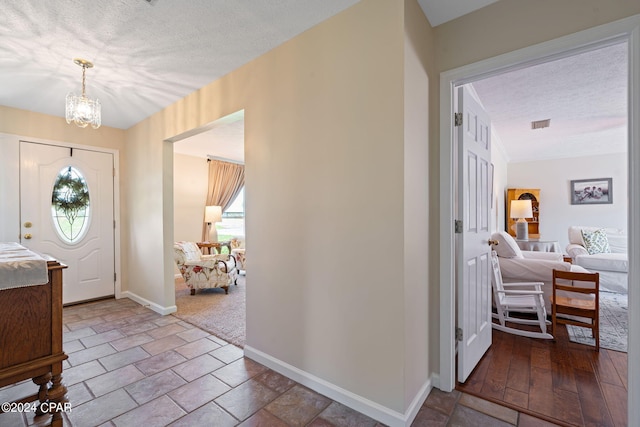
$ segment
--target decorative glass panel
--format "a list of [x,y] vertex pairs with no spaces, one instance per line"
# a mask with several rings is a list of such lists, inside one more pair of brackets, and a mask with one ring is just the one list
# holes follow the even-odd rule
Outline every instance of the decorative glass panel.
[[52,194],[52,215],[54,224],[60,238],[67,243],[77,243],[84,235],[89,225],[90,203],[89,191],[84,176],[76,168],[69,166],[60,171],[54,183]]

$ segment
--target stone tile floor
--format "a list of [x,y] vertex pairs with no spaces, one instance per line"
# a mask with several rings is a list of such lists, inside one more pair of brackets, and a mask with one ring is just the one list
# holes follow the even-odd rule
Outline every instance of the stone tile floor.
[[[63,414],[65,426],[81,427],[100,426],[189,426],[316,426],[382,426],[378,422],[307,388],[243,356],[243,350],[172,316],[162,316],[127,299],[111,299],[64,308],[64,348],[69,358],[64,364],[63,381],[67,387],[71,410]],[[543,426],[551,424],[457,391],[446,393],[434,389],[416,417],[413,426]],[[32,413],[0,413],[0,426],[16,427],[48,425],[50,416],[34,417]],[[34,393],[34,383],[24,382],[0,389],[0,402],[5,402]]]

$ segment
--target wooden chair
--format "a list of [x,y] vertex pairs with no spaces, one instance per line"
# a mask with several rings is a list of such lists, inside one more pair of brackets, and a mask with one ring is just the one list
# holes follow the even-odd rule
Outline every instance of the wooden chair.
[[[582,273],[553,270],[552,294],[551,298],[552,310],[552,333],[555,333],[557,323],[566,324],[590,328],[595,339],[595,350],[599,352],[599,273]],[[571,318],[557,316],[561,314],[571,316]],[[564,294],[557,294],[561,290]]]
[[[494,329],[513,334],[532,338],[553,339],[552,335],[546,332],[549,323],[546,319],[546,312],[543,294],[541,287],[545,285],[541,282],[503,283],[496,251],[492,251],[492,268],[493,272],[492,281],[496,312],[492,317],[500,322],[491,324]],[[525,325],[536,325],[540,328],[539,332],[507,326],[507,322]],[[536,319],[523,317],[535,313]]]

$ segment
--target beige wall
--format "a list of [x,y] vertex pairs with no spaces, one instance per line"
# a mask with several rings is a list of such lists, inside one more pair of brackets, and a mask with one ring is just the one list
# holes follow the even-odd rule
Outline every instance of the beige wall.
[[573,33],[640,13],[640,2],[633,0],[501,0],[486,7],[435,28],[437,44],[437,60],[441,71],[449,70],[495,56]]
[[[252,268],[248,275],[247,307],[247,345],[307,373],[400,413],[414,396],[404,396],[407,390],[415,393],[416,385],[405,388],[405,364],[405,352],[413,347],[407,344],[405,312],[405,285],[415,295],[425,294],[425,276],[405,282],[403,263],[405,242],[405,189],[416,192],[417,187],[405,183],[405,149],[423,153],[426,136],[404,148],[404,8],[401,3],[382,0],[365,0],[213,83],[127,131],[126,170],[133,178],[126,194],[130,224],[130,263],[170,263],[165,254],[174,237],[171,229],[163,236],[153,231],[174,223],[171,190],[163,188],[174,167],[163,154],[169,150],[164,140],[238,110],[245,109],[246,203],[251,214],[247,216],[247,249],[252,252]],[[157,271],[132,274],[130,291],[166,307],[173,304],[172,295],[162,289],[174,276]],[[422,382],[428,374],[426,359],[410,363]],[[426,257],[425,243],[411,242],[410,247]],[[424,214],[427,200],[423,192],[415,202]],[[416,74],[416,88],[426,85],[424,72]],[[420,335],[420,353],[426,353],[427,336]],[[423,62],[414,59],[410,67],[419,68]],[[424,332],[428,326],[423,322],[416,330]]]
[[433,59],[433,38],[432,31],[416,0],[405,0],[404,85],[404,217],[404,256],[405,294],[404,298],[405,346],[405,407],[409,406],[412,399],[419,395],[420,390],[430,378],[429,363],[429,284],[428,280],[430,267],[429,239],[431,235],[428,225],[429,217],[428,191],[429,187],[429,97],[431,80],[437,81]]
[[81,128],[67,124],[64,118],[56,117],[24,110],[12,108],[0,105],[0,132],[28,137],[71,143],[122,150],[124,143],[125,131],[118,129],[103,126],[98,129],[86,128]]
[[203,218],[208,184],[208,162],[204,158],[174,153],[174,182],[173,186],[174,198],[174,241],[200,241],[202,237]]
[[[173,184],[174,204],[174,225],[173,229],[174,241],[202,241],[203,220],[208,182],[208,162],[204,158],[174,153],[173,162],[173,172],[174,180]],[[180,273],[174,262],[174,275]]]
[[[129,273],[128,295],[140,301],[147,301],[153,304],[156,310],[170,312],[175,306],[173,243],[174,216],[173,211],[173,143],[163,141],[164,132],[163,121],[158,114],[127,130],[124,158],[122,169],[129,178],[121,197],[125,208],[123,212],[127,240],[123,239],[123,245],[128,251],[123,260],[123,266]],[[143,265],[156,266],[156,268],[138,268]]]

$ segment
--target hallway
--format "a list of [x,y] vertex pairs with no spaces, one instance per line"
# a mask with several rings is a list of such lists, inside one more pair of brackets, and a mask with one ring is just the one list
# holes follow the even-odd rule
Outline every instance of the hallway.
[[[81,427],[100,426],[164,426],[249,426],[382,427],[380,423],[364,415],[307,388],[243,356],[241,349],[173,316],[162,316],[126,298],[121,300],[109,299],[64,308],[64,348],[70,359],[64,362],[63,381],[67,387],[71,411],[63,414],[65,426]],[[448,394],[434,389],[418,413],[412,426],[521,426],[525,427],[551,425],[528,415],[455,390]],[[31,413],[0,413],[0,426],[24,427],[47,425],[49,416],[34,417]],[[0,390],[0,401],[4,402],[33,393],[35,387],[30,380]],[[489,365],[484,361],[479,368]]]

